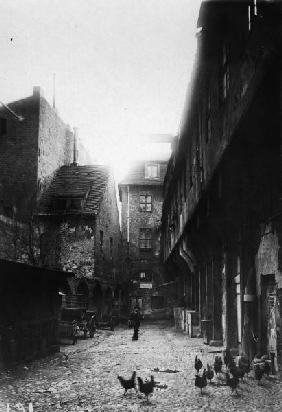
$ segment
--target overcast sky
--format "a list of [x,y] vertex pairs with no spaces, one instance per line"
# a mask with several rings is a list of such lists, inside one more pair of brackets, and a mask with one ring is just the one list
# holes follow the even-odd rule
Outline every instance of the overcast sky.
[[200,0],[0,0],[0,100],[7,102],[30,95],[34,85],[40,85],[44,91],[45,97],[52,103],[52,91],[53,73],[56,73],[56,104],[60,115],[65,122],[78,127],[80,137],[90,148],[95,158],[113,161],[121,160],[125,162],[136,153],[136,145],[141,133],[177,133],[186,90],[194,57],[196,22]]

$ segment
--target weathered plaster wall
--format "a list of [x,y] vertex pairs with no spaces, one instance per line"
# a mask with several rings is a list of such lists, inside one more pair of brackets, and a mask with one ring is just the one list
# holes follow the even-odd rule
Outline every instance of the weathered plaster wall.
[[81,216],[70,216],[64,217],[63,221],[58,217],[46,222],[44,232],[41,243],[42,251],[42,260],[45,265],[66,271],[74,273],[77,278],[81,277],[92,278],[94,270],[94,240],[95,222],[94,217],[84,218]]

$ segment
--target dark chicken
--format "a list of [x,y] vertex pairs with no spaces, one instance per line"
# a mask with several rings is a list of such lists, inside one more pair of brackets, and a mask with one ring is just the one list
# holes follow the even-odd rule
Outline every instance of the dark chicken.
[[202,389],[207,386],[207,380],[206,373],[206,369],[204,369],[202,376],[198,375],[195,376],[195,386],[201,389],[201,395],[202,393]]
[[237,388],[239,384],[239,380],[238,378],[234,376],[231,379],[229,373],[226,373],[226,381],[227,387],[228,385],[231,389],[233,393],[234,391],[235,390],[238,395],[238,393]]
[[264,370],[262,368],[261,369],[259,365],[256,365],[255,368],[255,378],[258,382],[258,384],[261,380],[264,373]]
[[211,379],[212,380],[214,376],[214,372],[211,368],[209,364],[207,364],[207,368],[206,377],[211,383]]
[[249,373],[251,369],[251,364],[250,360],[246,357],[245,356],[241,356],[239,359],[239,368],[243,369],[244,370],[246,375],[248,376]]
[[217,356],[215,358],[214,366],[214,370],[217,376],[217,373],[221,373],[222,371],[222,361],[221,357]]
[[124,394],[125,395],[129,389],[135,389],[137,392],[136,383],[136,371],[134,371],[131,378],[129,379],[124,379],[123,377],[119,376],[118,375],[118,379],[120,382],[125,391]]
[[271,371],[271,367],[269,363],[269,362],[266,361],[264,365],[264,366],[263,370],[265,374],[269,377],[269,375]]
[[245,369],[238,367],[234,364],[232,363],[229,368],[232,375],[237,378],[242,380],[243,382],[243,378],[245,374]]
[[143,382],[142,378],[138,377],[137,378],[139,386],[139,388],[140,392],[144,393],[147,399],[147,403],[148,401],[148,396],[153,392],[155,385],[154,377],[155,376],[151,375],[151,381],[147,381]]
[[199,372],[199,371],[202,367],[203,365],[201,360],[197,358],[197,355],[195,358],[194,366],[197,371],[198,374]]

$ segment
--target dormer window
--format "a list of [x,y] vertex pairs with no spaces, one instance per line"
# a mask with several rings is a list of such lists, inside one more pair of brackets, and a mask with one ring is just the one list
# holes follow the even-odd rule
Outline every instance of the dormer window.
[[158,164],[152,164],[150,163],[145,165],[145,178],[148,179],[159,179],[160,177],[160,165]]
[[56,198],[54,202],[54,209],[57,211],[62,211],[60,212],[69,211],[67,212],[76,211],[81,211],[83,204],[83,199],[81,198],[69,197],[71,198],[60,197],[62,198]]

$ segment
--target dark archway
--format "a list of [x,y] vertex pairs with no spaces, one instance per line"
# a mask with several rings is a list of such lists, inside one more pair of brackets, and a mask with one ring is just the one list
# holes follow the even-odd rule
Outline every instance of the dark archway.
[[76,292],[79,305],[79,306],[87,308],[88,306],[89,295],[89,291],[88,284],[84,281],[82,281],[78,284]]

